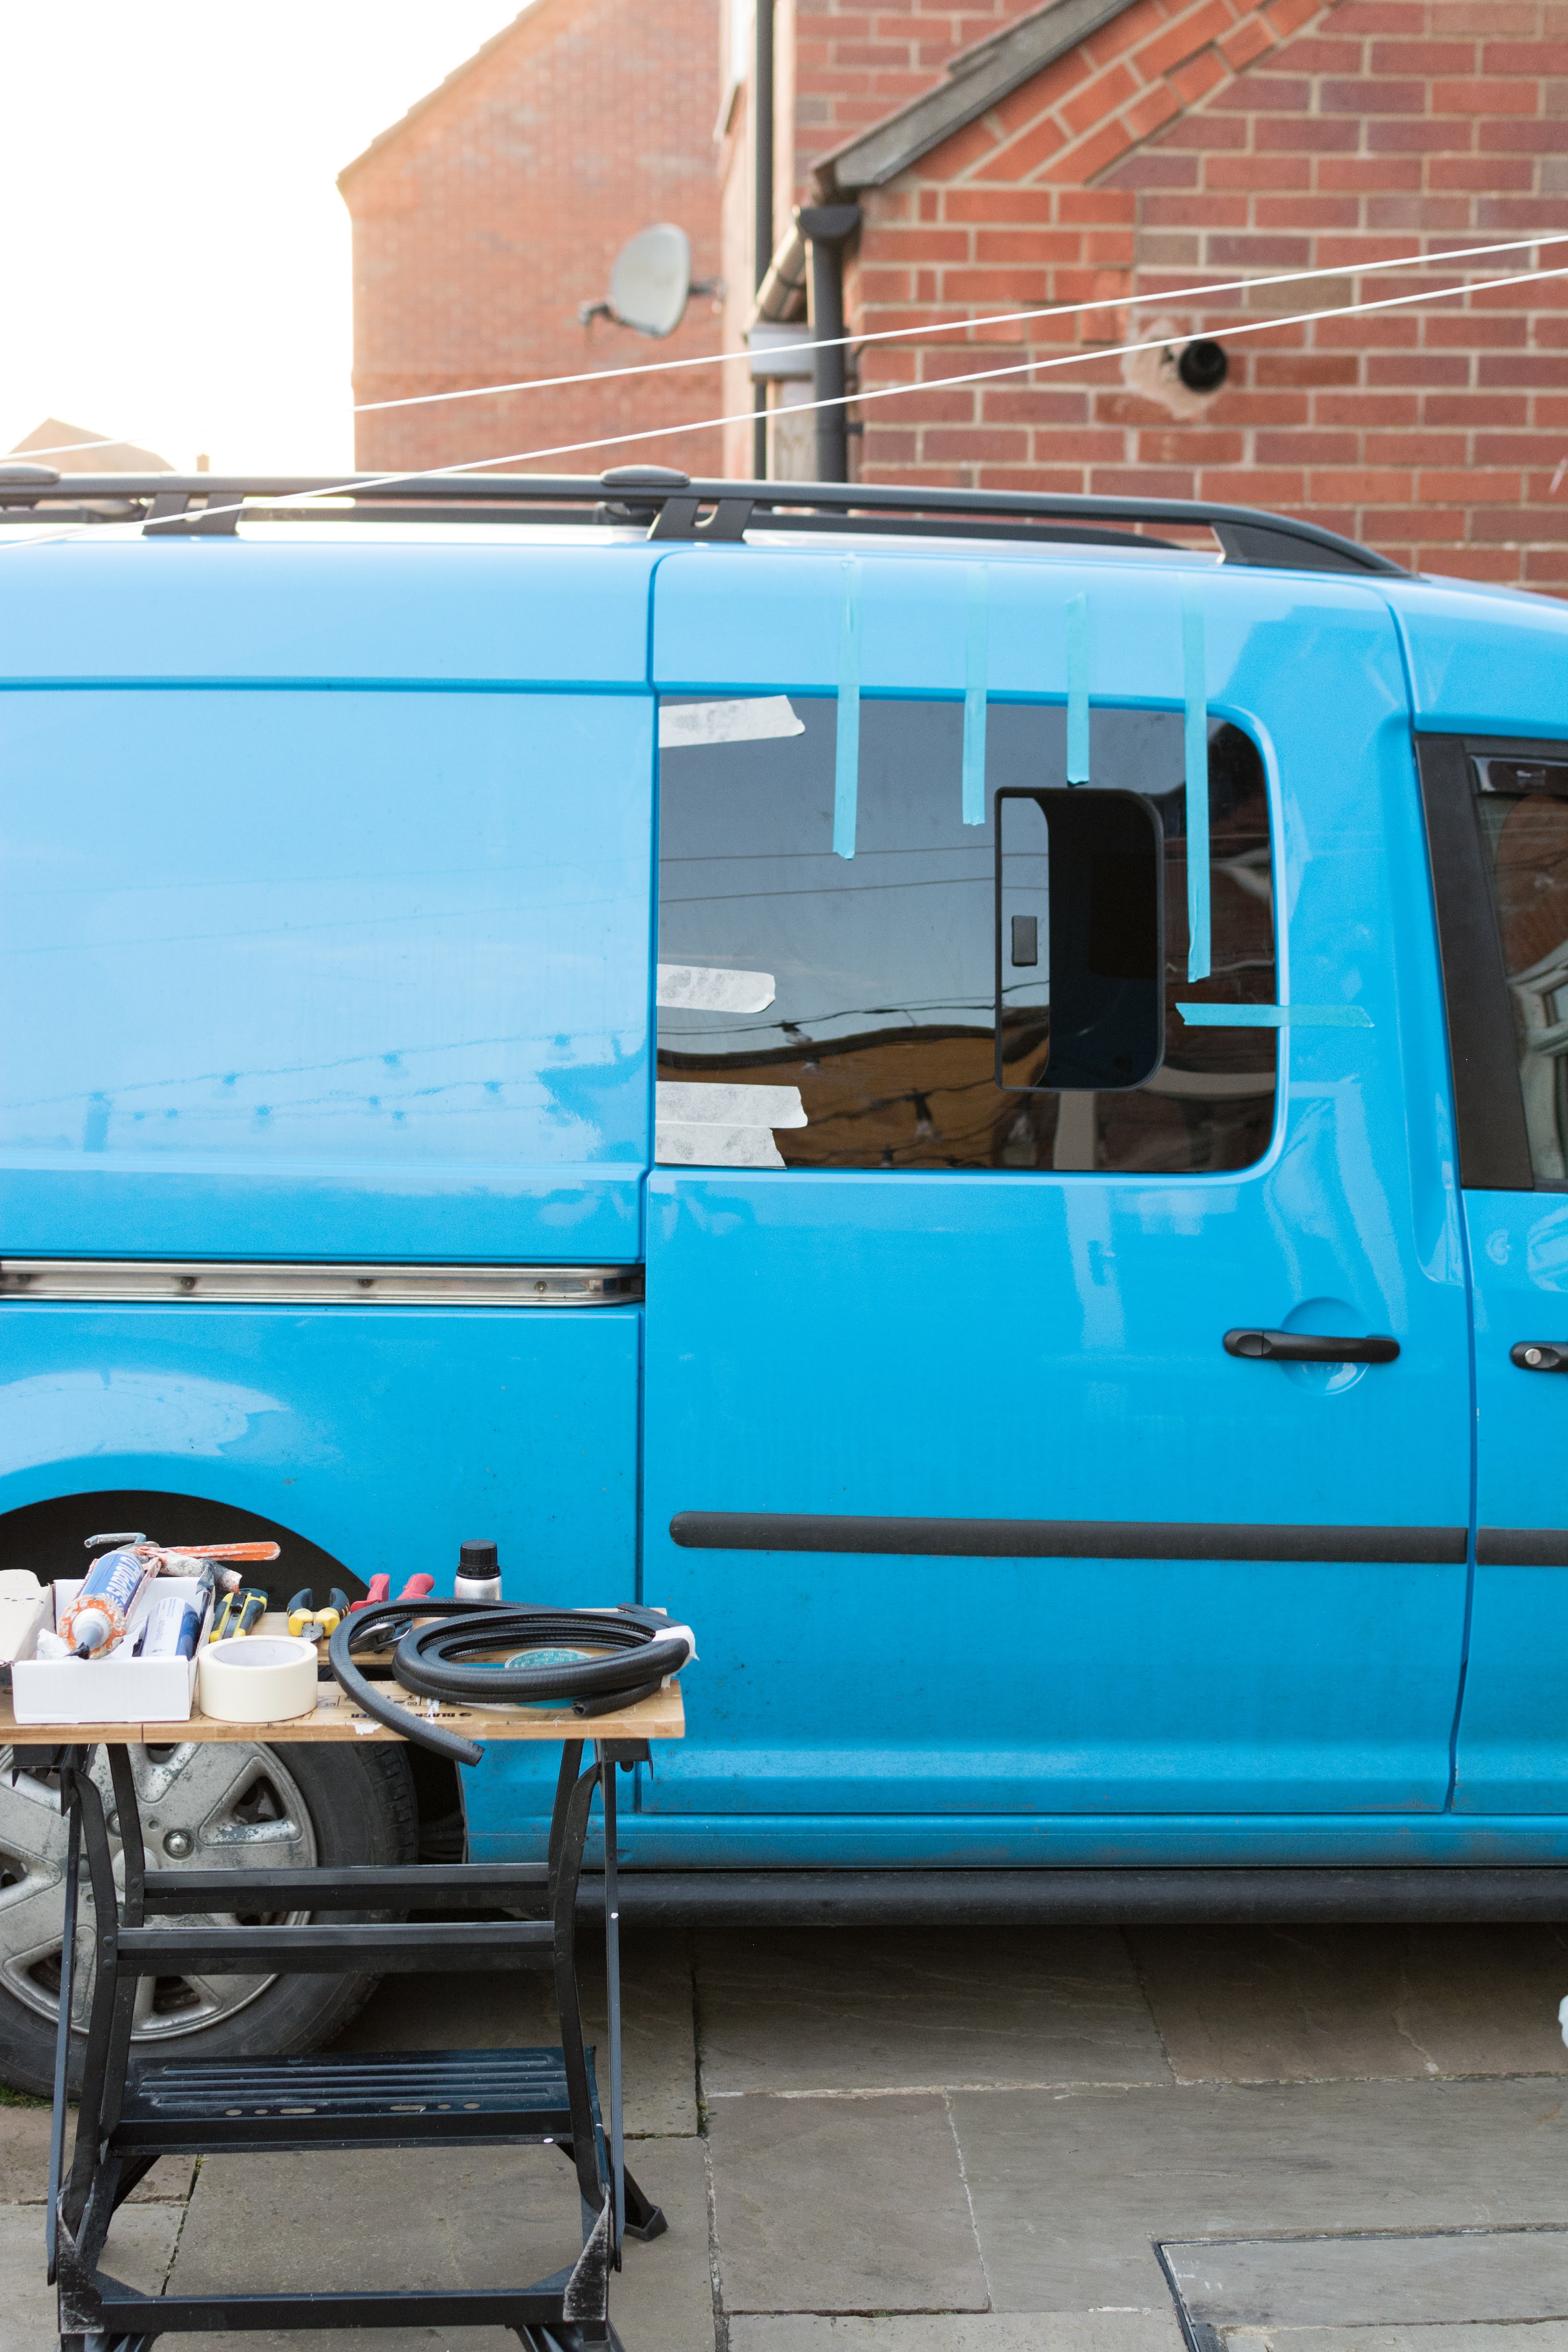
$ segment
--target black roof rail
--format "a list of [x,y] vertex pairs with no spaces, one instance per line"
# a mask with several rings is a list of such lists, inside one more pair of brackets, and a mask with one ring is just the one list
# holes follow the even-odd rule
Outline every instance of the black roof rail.
[[[1170,548],[1176,543],[1155,536],[1161,527],[1208,527],[1226,564],[1404,576],[1403,568],[1371,550],[1309,521],[1243,507],[1183,500],[875,485],[693,479],[671,468],[628,465],[595,478],[493,474],[337,477],[292,475],[69,475],[50,479],[47,467],[0,462],[0,520],[123,522],[140,520],[145,536],[233,533],[245,499],[247,520],[529,520],[642,526],[653,541],[735,541],[756,528],[787,532],[942,537]],[[306,492],[332,494],[330,501],[283,505]]]

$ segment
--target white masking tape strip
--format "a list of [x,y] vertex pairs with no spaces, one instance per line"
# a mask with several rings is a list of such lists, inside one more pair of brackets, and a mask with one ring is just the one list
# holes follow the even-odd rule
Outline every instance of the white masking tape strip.
[[656,1003],[659,1008],[753,1013],[764,1010],[774,1002],[775,980],[770,973],[659,962],[657,968]]
[[804,725],[785,695],[661,707],[658,720],[658,746],[668,750],[790,737],[804,733]]
[[794,1087],[667,1081],[656,1085],[656,1117],[662,1121],[760,1125],[771,1129],[805,1127],[807,1120],[799,1089]]
[[785,1165],[770,1129],[764,1127],[673,1121],[660,1118],[656,1121],[655,1159],[658,1165],[781,1169]]
[[236,1723],[271,1723],[292,1719],[315,1711],[317,1685],[317,1648],[312,1643],[287,1636],[250,1635],[211,1642],[199,1653],[198,1703],[202,1713],[214,1720]]

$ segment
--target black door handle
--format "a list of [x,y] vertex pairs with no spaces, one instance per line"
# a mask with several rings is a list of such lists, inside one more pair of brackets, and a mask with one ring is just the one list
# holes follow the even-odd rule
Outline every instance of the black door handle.
[[1301,1362],[1387,1363],[1400,1356],[1399,1343],[1392,1337],[1378,1335],[1352,1338],[1278,1330],[1234,1328],[1226,1332],[1223,1343],[1226,1353],[1238,1358]]
[[1510,1350],[1510,1361],[1519,1368],[1529,1370],[1545,1372],[1568,1372],[1568,1342],[1518,1342]]

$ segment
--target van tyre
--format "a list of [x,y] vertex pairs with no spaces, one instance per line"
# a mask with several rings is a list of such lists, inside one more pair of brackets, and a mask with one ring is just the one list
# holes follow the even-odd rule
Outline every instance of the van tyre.
[[[398,1865],[417,1859],[417,1820],[413,1778],[402,1746],[287,1745],[272,1748],[237,1741],[132,1749],[149,1869],[234,1869],[235,1908],[208,1916],[222,1922],[310,1917],[309,1911],[268,1914],[246,1908],[246,1867]],[[29,1750],[16,1750],[18,1771],[0,1770],[0,2082],[47,2098],[52,2084],[67,1846],[58,1788],[28,1771]],[[307,2053],[344,2030],[379,1981],[368,1974],[190,1978],[175,1975],[145,1981],[138,2010],[132,2063],[191,2058],[233,2059]],[[84,1867],[79,1912],[71,2063],[72,2088],[79,2079],[89,1975],[92,1907]],[[101,1748],[93,1756],[93,1776],[112,1814],[107,1759]],[[396,1914],[332,1914],[343,1921]]]

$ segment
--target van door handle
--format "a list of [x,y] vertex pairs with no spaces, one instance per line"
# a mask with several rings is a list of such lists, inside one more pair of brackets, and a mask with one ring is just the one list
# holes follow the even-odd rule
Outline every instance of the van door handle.
[[1510,1360],[1515,1366],[1527,1370],[1544,1372],[1568,1372],[1568,1342],[1518,1342],[1510,1350]]
[[1332,1362],[1384,1363],[1394,1361],[1400,1354],[1399,1343],[1390,1336],[1375,1335],[1355,1338],[1269,1329],[1232,1328],[1225,1333],[1223,1343],[1226,1353],[1237,1358],[1300,1362]]

